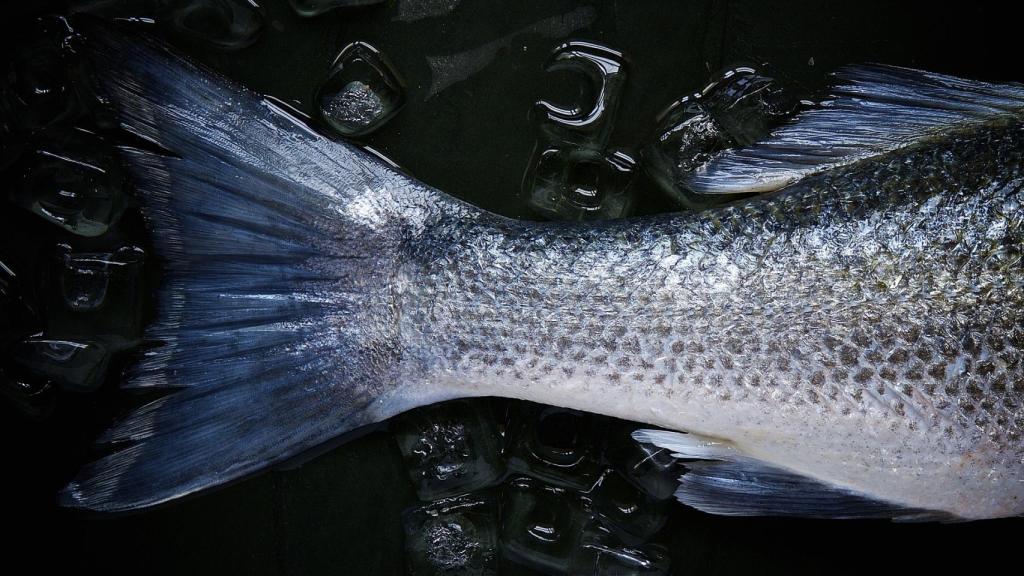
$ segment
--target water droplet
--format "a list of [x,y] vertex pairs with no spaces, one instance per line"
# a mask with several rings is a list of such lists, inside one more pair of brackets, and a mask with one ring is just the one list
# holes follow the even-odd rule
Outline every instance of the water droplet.
[[304,17],[310,17],[318,15],[337,8],[353,8],[369,6],[380,4],[385,0],[288,0],[295,12]]
[[320,115],[326,123],[343,136],[354,137],[368,134],[378,129],[399,111],[404,102],[403,88],[397,76],[381,53],[370,45],[362,42],[356,42],[344,48],[335,61],[327,79],[318,92],[317,99]]

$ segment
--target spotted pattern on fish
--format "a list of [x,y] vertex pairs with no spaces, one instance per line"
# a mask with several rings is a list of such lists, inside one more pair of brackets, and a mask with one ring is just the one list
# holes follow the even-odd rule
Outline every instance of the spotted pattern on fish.
[[[833,450],[862,439],[846,436],[884,429],[902,445],[896,458],[925,472],[928,449],[953,458],[981,457],[986,468],[1010,481],[1020,477],[1024,452],[1024,389],[1021,358],[1024,351],[1021,190],[1024,131],[1017,123],[969,133],[807,179],[775,194],[700,213],[664,217],[640,225],[632,219],[595,226],[524,223],[492,218],[443,217],[407,245],[401,331],[406,346],[425,362],[421,369],[432,377],[483,393],[587,405],[573,398],[619,398],[623,416],[651,413],[661,425],[729,436],[743,429],[764,436],[790,418],[840,422],[824,440]],[[809,435],[824,433],[809,422]],[[650,412],[647,406],[676,407]]]

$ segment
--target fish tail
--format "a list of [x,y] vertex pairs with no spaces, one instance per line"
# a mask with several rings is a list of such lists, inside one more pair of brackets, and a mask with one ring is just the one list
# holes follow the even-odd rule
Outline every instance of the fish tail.
[[58,496],[64,506],[119,512],[151,506],[248,476],[270,466],[284,463],[348,431],[385,418],[407,406],[399,387],[399,357],[390,284],[401,222],[398,208],[386,193],[400,176],[360,149],[321,137],[271,102],[189,62],[154,43],[127,38],[95,24],[86,29],[85,54],[95,91],[108,103],[120,127],[153,145],[122,149],[156,253],[164,262],[164,275],[156,297],[158,314],[146,333],[147,349],[125,378],[124,388],[166,391],[165,395],[131,412],[99,439],[113,450],[83,468]]

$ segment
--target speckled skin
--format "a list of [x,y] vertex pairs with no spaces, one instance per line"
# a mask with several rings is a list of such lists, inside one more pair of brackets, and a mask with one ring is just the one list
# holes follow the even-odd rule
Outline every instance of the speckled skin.
[[1016,123],[961,134],[804,180],[782,191],[706,212],[596,224],[514,222],[445,201],[407,231],[394,282],[403,377],[410,381],[401,405],[455,396],[498,395],[570,407],[726,439],[749,455],[829,483],[910,507],[951,513],[964,519],[1024,514],[1024,385],[1021,380],[1024,349],[1021,193],[1024,128]]
[[[176,390],[133,411],[102,437],[119,448],[84,467],[59,495],[62,505],[105,511],[138,510],[248,476],[286,461],[351,430],[419,405],[460,396],[497,395],[577,408],[727,440],[742,453],[817,480],[911,508],[977,518],[1024,513],[1022,349],[1021,191],[1024,130],[1018,119],[957,134],[805,179],[779,192],[704,212],[588,224],[515,222],[484,212],[409,178],[356,147],[327,139],[274,104],[158,47],[95,28],[87,31],[95,89],[125,129],[173,155],[127,148],[122,155],[165,273],[146,340],[152,344],[124,378],[126,388]],[[976,99],[1005,91],[973,86]]]

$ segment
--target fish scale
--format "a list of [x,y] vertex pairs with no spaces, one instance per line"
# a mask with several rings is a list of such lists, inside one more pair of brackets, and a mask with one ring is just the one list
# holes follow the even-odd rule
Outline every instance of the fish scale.
[[589,223],[521,222],[491,214],[425,186],[351,145],[326,139],[279,107],[158,45],[92,27],[82,51],[94,70],[94,84],[125,129],[169,152],[122,150],[158,255],[167,262],[156,318],[145,334],[153,345],[127,374],[124,387],[175,390],[129,414],[102,437],[116,449],[83,468],[59,496],[65,506],[115,512],[151,507],[282,465],[347,433],[415,407],[458,397],[503,396],[594,412],[665,428],[634,434],[691,462],[676,495],[683,503],[718,514],[953,521],[1024,514],[1024,423],[1021,226],[1024,89],[883,66],[860,66],[837,71],[833,95],[747,148],[723,151],[695,170],[689,181],[704,194],[748,193],[723,206],[698,212]]
[[[431,348],[428,380],[442,380],[476,394],[507,396],[585,409],[722,438],[755,452],[775,435],[783,442],[800,442],[803,449],[773,462],[841,484],[835,462],[806,461],[807,452],[865,454],[871,429],[892,437],[891,454],[867,454],[856,464],[873,470],[895,462],[928,475],[969,454],[989,464],[975,469],[989,479],[958,476],[935,491],[962,496],[992,480],[990,471],[1015,481],[1021,471],[1024,396],[1020,359],[1024,336],[1020,258],[1023,213],[1019,207],[1024,129],[1016,125],[993,127],[810,178],[774,194],[706,212],[645,221],[629,220],[598,225],[481,222],[467,228],[462,218],[443,218],[417,242],[415,280],[408,282],[410,303],[431,300],[430,312],[403,330],[411,347]],[[933,507],[942,494],[927,494],[907,505]],[[848,483],[864,493],[883,494],[884,487]],[[437,273],[438,262],[451,262],[455,272]]]

